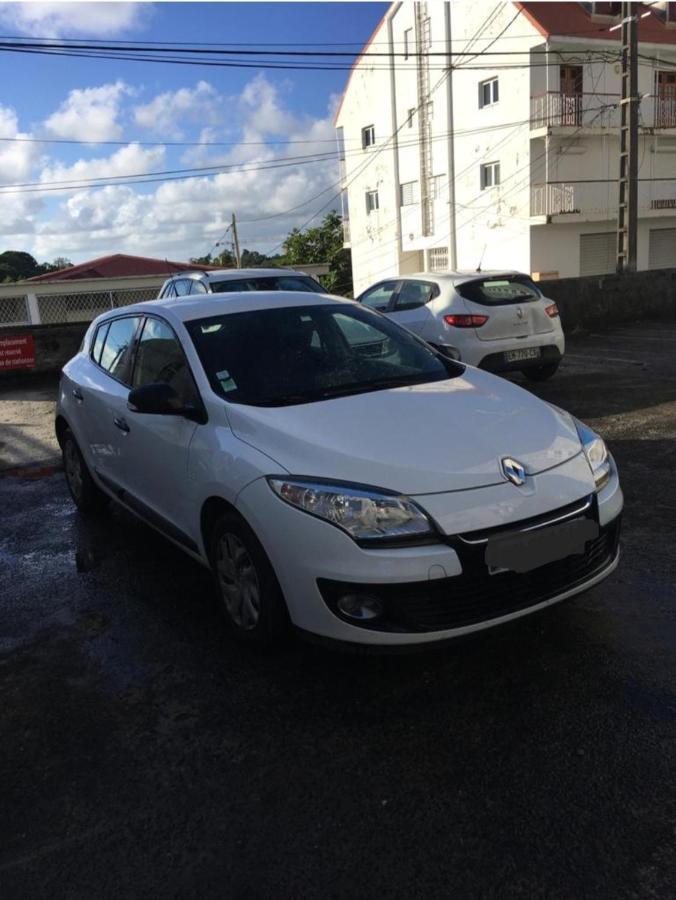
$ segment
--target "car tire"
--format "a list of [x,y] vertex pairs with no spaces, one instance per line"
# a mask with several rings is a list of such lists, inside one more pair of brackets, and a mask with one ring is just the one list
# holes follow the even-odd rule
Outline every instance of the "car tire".
[[209,543],[209,553],[220,609],[229,630],[238,640],[263,647],[270,647],[281,642],[288,632],[290,621],[282,592],[271,564],[262,546],[254,533],[242,517],[232,511],[221,516],[212,527]]
[[62,457],[66,482],[73,501],[80,512],[86,515],[102,511],[108,505],[108,499],[95,483],[92,478],[79,447],[70,429],[65,429],[61,441]]
[[559,366],[559,362],[555,362],[543,366],[524,369],[523,374],[530,380],[536,382],[541,382],[549,379],[555,374]]

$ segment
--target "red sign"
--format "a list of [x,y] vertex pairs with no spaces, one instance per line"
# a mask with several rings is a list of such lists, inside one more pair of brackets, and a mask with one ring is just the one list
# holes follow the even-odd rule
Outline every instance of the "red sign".
[[15,336],[5,335],[0,337],[0,371],[4,371],[16,369],[33,368],[35,365],[35,350],[34,339],[32,335]]

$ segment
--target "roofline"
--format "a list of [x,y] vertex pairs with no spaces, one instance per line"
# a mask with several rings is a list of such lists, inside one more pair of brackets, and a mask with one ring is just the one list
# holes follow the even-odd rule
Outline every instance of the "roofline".
[[333,118],[333,125],[337,128],[337,122],[347,93],[349,89],[352,78],[357,67],[364,57],[381,27],[393,11],[393,8],[401,6],[401,0],[394,0],[378,22],[366,43],[352,64],[345,87],[341,95],[340,101]]
[[514,4],[518,10],[543,37],[548,38],[550,35],[526,7],[523,2],[515,2]]

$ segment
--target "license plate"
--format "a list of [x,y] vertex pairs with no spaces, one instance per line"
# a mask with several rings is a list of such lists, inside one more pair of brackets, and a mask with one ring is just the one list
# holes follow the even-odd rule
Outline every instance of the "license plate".
[[599,528],[597,523],[589,519],[580,519],[551,526],[542,529],[498,536],[488,540],[485,552],[485,561],[491,574],[497,574],[502,571],[525,573],[546,564],[560,560],[570,556],[584,553],[587,542],[598,537]]
[[513,362],[538,358],[539,358],[542,350],[538,347],[533,348],[529,348],[507,351],[505,353],[505,358],[506,362]]

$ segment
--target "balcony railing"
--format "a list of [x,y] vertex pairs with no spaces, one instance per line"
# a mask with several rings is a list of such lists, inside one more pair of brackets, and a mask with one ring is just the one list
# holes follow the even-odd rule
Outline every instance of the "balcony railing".
[[676,128],[676,95],[671,95],[666,97],[657,95],[654,99],[654,128]]
[[573,185],[563,184],[534,184],[531,190],[531,216],[540,216],[556,215],[579,212],[575,205],[575,190]]
[[351,239],[350,236],[350,221],[344,218],[342,222],[343,234],[343,239],[345,244],[349,244]]
[[548,126],[586,127],[607,127],[619,124],[619,94],[601,94],[569,93],[549,91],[531,97],[531,128],[538,128]]

